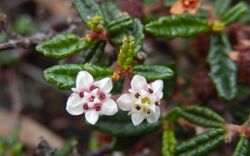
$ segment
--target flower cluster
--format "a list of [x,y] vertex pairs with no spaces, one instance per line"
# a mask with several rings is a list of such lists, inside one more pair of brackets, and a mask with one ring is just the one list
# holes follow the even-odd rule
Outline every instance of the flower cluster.
[[163,80],[157,80],[149,84],[144,77],[139,75],[135,75],[131,81],[131,89],[128,90],[128,93],[122,95],[118,98],[116,102],[111,98],[110,92],[113,86],[111,78],[105,78],[101,80],[94,82],[92,75],[85,71],[82,71],[78,73],[76,80],[76,88],[72,88],[73,93],[71,95],[68,99],[66,109],[70,114],[75,115],[79,115],[85,113],[85,117],[87,121],[91,124],[95,124],[99,118],[100,115],[106,115],[111,116],[118,112],[118,107],[124,111],[128,111],[134,125],[138,125],[145,119],[150,123],[156,122],[159,118],[160,114],[160,101],[163,96],[163,91],[162,93],[163,85]]

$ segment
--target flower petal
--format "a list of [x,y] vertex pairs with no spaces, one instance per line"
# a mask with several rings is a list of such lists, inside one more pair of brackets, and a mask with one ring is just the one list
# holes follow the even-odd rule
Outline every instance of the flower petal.
[[151,113],[150,115],[146,117],[148,122],[150,123],[154,123],[154,122],[158,121],[158,120],[160,116],[160,109],[161,108],[157,107],[155,108],[155,112]]
[[96,85],[106,93],[109,93],[113,87],[113,86],[111,78],[106,78],[102,79],[100,81],[96,82]]
[[76,88],[85,89],[89,87],[94,81],[94,80],[91,74],[86,71],[81,71],[77,74],[76,83]]
[[70,94],[72,95],[68,98],[66,106],[66,110],[72,115],[79,115],[83,113],[84,111],[82,107],[82,101],[79,95],[74,93],[72,94]]
[[134,125],[135,126],[139,125],[144,119],[144,116],[141,115],[141,113],[133,113],[131,116],[132,122]]
[[129,94],[124,94],[118,98],[116,102],[117,102],[119,108],[124,111],[128,111],[132,109],[132,106],[135,101],[135,98],[133,97]]
[[137,90],[144,89],[144,88],[147,84],[147,82],[145,78],[143,76],[139,75],[136,75],[132,78],[131,83],[131,87],[133,90]]
[[85,113],[85,117],[88,122],[93,125],[96,123],[99,118],[99,115],[97,111],[95,110],[90,110]]
[[101,110],[102,114],[107,115],[113,115],[118,112],[118,108],[117,105],[113,99],[108,99],[107,100],[106,99],[102,105],[102,106]]
[[163,87],[163,81],[161,80],[157,80],[151,83],[152,89],[154,93],[157,97],[161,99],[163,96],[163,91],[162,93]]
[[175,4],[173,4],[170,10],[170,13],[175,14],[183,14],[184,13],[186,9],[183,7],[182,2],[181,0],[177,0]]

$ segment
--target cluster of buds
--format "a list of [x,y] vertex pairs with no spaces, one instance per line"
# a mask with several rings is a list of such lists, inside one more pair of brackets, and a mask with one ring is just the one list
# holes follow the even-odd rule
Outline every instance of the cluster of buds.
[[90,30],[86,36],[87,39],[90,40],[107,40],[108,33],[107,32],[104,28],[103,25],[104,21],[103,17],[97,16],[92,17],[87,23],[87,26]]

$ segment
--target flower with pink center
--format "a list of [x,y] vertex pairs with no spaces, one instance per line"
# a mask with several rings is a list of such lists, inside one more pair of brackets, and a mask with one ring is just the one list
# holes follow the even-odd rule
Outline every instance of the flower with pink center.
[[163,95],[162,88],[163,90],[163,81],[161,80],[157,80],[149,84],[148,84],[146,80],[143,76],[137,75],[135,75],[131,81],[131,89],[127,90],[130,93],[124,94],[118,98],[116,102],[117,102],[119,108],[124,111],[129,111],[129,115],[131,115],[131,116],[132,121],[135,126],[139,125],[145,118],[149,123],[157,122],[160,116],[160,100],[162,99]]
[[76,81],[76,88],[72,88],[73,93],[71,95],[67,100],[66,109],[71,115],[80,115],[84,113],[85,113],[85,117],[87,121],[91,124],[95,124],[98,120],[100,115],[106,115],[110,116],[113,115],[118,112],[118,108],[117,105],[113,99],[111,99],[111,95],[110,92],[113,86],[111,78],[105,78],[98,81],[94,82],[92,75],[85,71],[80,71],[77,76]]

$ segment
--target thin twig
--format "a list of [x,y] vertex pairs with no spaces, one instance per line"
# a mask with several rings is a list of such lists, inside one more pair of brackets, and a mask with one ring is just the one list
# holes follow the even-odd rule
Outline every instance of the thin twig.
[[30,48],[44,40],[50,37],[52,35],[46,35],[42,33],[38,33],[30,37],[25,37],[15,40],[10,40],[6,43],[0,44],[0,52],[3,52],[1,51],[6,50],[16,48]]

